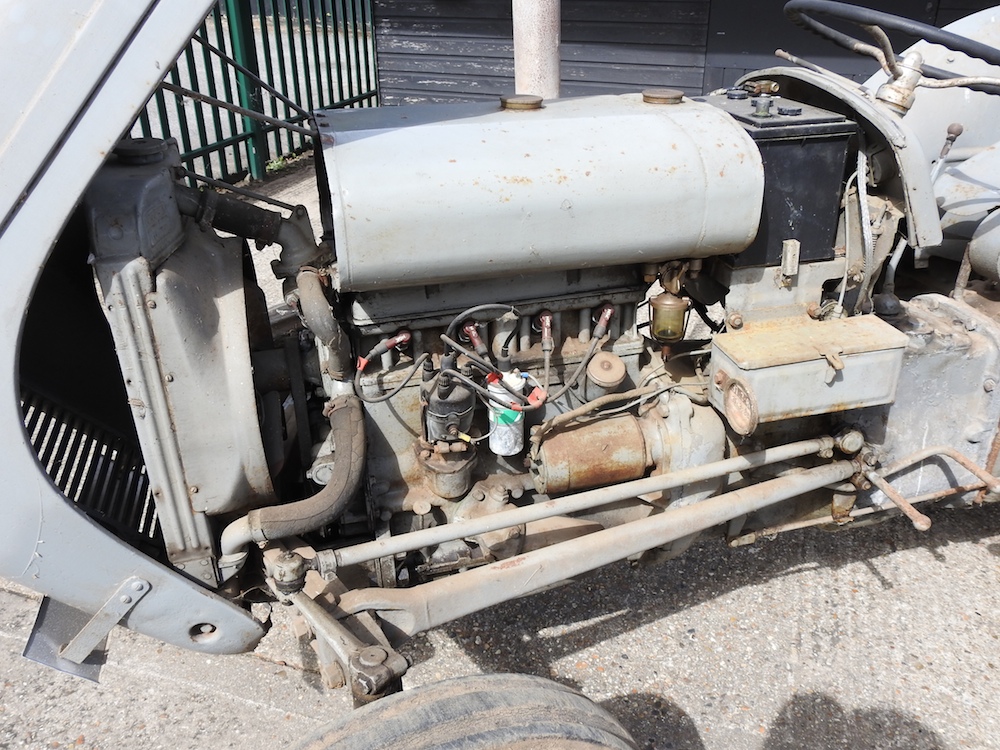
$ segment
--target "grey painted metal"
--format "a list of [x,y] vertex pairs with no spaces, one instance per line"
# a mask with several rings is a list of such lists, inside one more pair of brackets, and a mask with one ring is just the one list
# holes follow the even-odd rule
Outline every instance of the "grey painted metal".
[[[964,128],[957,145],[963,148],[980,148],[992,145],[996,140],[996,124],[1000,118],[1000,97],[961,88],[934,89],[918,87],[914,103],[905,117],[905,122],[922,146],[927,166],[936,160],[945,141],[948,126],[959,118]],[[1000,69],[981,60],[948,50],[940,45],[919,41],[905,51],[917,51],[923,56],[925,65],[954,72],[956,76],[1000,76]],[[943,27],[952,33],[996,47],[1000,47],[1000,26],[995,8],[974,13]],[[863,84],[871,91],[875,91],[886,79],[886,73],[876,72]]]
[[512,0],[512,14],[515,93],[537,95],[545,99],[554,99],[560,96],[560,75],[561,0]]
[[[154,271],[143,257],[131,261],[114,274],[105,298],[105,306],[117,348],[137,431],[145,458],[170,560],[194,576],[214,583],[213,538],[208,516],[275,502],[262,443],[253,385],[243,288],[240,239],[221,239],[190,221],[183,246]],[[98,260],[98,275],[109,273]]]
[[339,549],[319,551],[316,557],[323,572],[335,572],[337,568],[402,553],[453,540],[465,538],[556,516],[571,514],[651,493],[661,492],[715,478],[833,449],[836,441],[830,436],[771,448],[748,454],[603,488],[583,492],[473,519],[390,537]]
[[[717,335],[712,343],[710,400],[740,434],[750,434],[761,423],[885,404],[894,400],[908,337],[876,316],[861,316],[825,321],[815,321],[803,316]],[[748,410],[752,410],[752,424],[741,424],[749,418]]]
[[136,605],[150,590],[150,583],[134,576],[124,581],[87,623],[59,652],[60,657],[80,665],[98,646],[106,638],[110,632]]
[[[4,174],[13,176],[0,189],[0,278],[3,319],[8,323],[0,329],[0,441],[6,447],[0,455],[0,476],[5,477],[0,509],[5,520],[0,541],[0,574],[85,612],[96,612],[120,585],[123,570],[150,582],[152,590],[125,619],[128,626],[158,639],[203,652],[241,652],[253,647],[264,631],[248,613],[127,546],[72,507],[43,472],[25,434],[18,402],[18,343],[27,306],[39,272],[60,229],[95,172],[209,7],[207,0],[137,3],[60,1],[48,4],[44,13],[26,13],[0,27],[0,43],[13,59],[41,60],[8,80],[0,161]],[[192,636],[199,624],[212,624],[216,630],[205,637]]]
[[[753,240],[759,223],[764,173],[758,149],[741,126],[716,108],[689,100],[674,105],[645,103],[639,94],[553,101],[538,111],[504,111],[488,105],[431,106],[320,113],[318,120],[326,145],[323,154],[333,200],[333,228],[338,257],[338,284],[341,291],[434,284],[554,270],[597,267],[738,253]],[[446,245],[455,251],[443,263],[439,251]],[[726,206],[726,221],[719,221],[718,206]]]
[[64,658],[60,655],[60,650],[91,620],[91,614],[64,604],[49,597],[43,597],[39,605],[36,617],[22,654],[25,658],[60,671],[95,682],[99,680],[100,673],[106,661],[104,651],[107,643],[99,642],[89,656],[77,663]]
[[847,479],[859,470],[853,461],[839,461],[723,494],[682,508],[670,509],[645,519],[602,530],[581,538],[528,553],[409,589],[356,590],[346,593],[339,602],[341,609],[352,613],[373,610],[404,634],[412,635],[495,604],[540,590],[601,566],[659,547],[768,506]]
[[[965,302],[940,295],[925,295],[903,305],[904,316],[895,322],[909,335],[894,405],[856,413],[852,420],[884,454],[883,463],[890,465],[892,486],[906,498],[943,490],[959,483],[954,466],[941,459],[932,456],[896,470],[897,461],[910,462],[912,455],[927,449],[927,443],[937,446],[949,446],[975,465],[989,470],[991,444],[1000,421],[1000,394],[994,387],[1000,380],[1000,328],[989,312],[976,309]],[[859,504],[889,507],[890,501],[879,490],[873,490],[859,497]],[[965,298],[972,300],[976,295],[970,291]]]

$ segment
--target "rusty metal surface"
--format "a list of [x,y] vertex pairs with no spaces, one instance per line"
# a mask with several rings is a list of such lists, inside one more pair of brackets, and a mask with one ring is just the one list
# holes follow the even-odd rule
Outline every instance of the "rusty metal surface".
[[919,531],[928,531],[931,527],[931,520],[924,514],[916,510],[910,502],[900,494],[883,478],[873,471],[866,471],[865,476],[889,498],[893,503],[912,523],[915,529]]
[[716,335],[713,339],[713,346],[727,355],[740,369],[751,370],[822,359],[829,353],[847,356],[881,350],[904,348],[908,342],[907,336],[876,316],[866,315],[837,320],[817,321],[808,318],[774,321],[742,331]]
[[402,633],[412,635],[456,618],[563,581],[595,568],[673,542],[734,518],[845,479],[855,474],[858,468],[853,461],[839,461],[723,494],[695,504],[666,511],[648,518],[607,529],[555,546],[519,555],[513,558],[407,589],[350,591],[341,598],[340,607],[348,612],[375,610]]
[[891,403],[895,397],[908,337],[872,314],[819,323],[804,315],[718,336],[713,340],[712,381],[709,391],[709,399],[729,420],[732,427],[740,434],[751,434],[759,424],[812,415],[839,412]]
[[782,461],[832,450],[837,443],[832,437],[822,437],[767,449],[711,463],[706,463],[605,488],[587,491],[557,499],[545,501],[472,520],[444,525],[333,550],[318,552],[317,558],[325,569],[335,572],[338,568],[405,552],[455,539],[464,538],[515,525],[578,512],[651,493],[658,493]]
[[651,462],[641,428],[636,418],[628,414],[615,417],[603,419],[587,424],[573,425],[551,433],[541,443],[537,462],[532,466],[539,493],[557,494],[641,478]]

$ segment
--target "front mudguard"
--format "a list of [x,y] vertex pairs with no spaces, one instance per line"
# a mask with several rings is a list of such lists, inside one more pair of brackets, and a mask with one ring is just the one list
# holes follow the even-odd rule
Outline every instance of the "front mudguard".
[[[129,547],[83,515],[56,488],[43,471],[25,434],[19,400],[18,353],[26,312],[42,268],[58,234],[93,174],[170,65],[210,6],[209,0],[180,0],[175,3],[135,3],[124,20],[111,4],[89,9],[92,24],[114,19],[123,36],[105,39],[106,46],[73,45],[79,30],[54,23],[53,34],[66,30],[67,52],[57,59],[44,85],[47,91],[59,85],[84,94],[75,110],[64,112],[57,105],[45,114],[49,120],[60,119],[61,133],[41,160],[26,166],[28,183],[12,202],[0,204],[0,313],[4,322],[0,332],[0,475],[3,480],[0,498],[0,575],[86,612],[96,614],[127,578],[140,577],[152,586],[122,622],[129,627],[171,644],[209,653],[233,653],[251,650],[264,633],[263,627],[244,610]],[[105,56],[103,76],[98,80],[76,78],[95,66],[94,56]],[[73,0],[63,0],[61,9],[44,17],[76,18]],[[11,106],[31,120],[31,91],[24,94],[30,102],[12,101]],[[57,333],[52,345],[60,345]]]

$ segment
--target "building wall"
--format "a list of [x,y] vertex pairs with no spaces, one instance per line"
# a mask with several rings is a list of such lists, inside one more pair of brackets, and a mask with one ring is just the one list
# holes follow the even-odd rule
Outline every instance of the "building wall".
[[[562,96],[634,91],[653,86],[673,87],[691,95],[726,86],[748,71],[783,63],[772,54],[779,47],[843,74],[863,79],[876,69],[871,58],[854,55],[797,28],[785,18],[782,0],[562,0]],[[513,92],[511,0],[373,0],[381,99],[383,104],[485,100]],[[854,0],[863,5],[935,25],[942,25],[994,3],[970,0]],[[904,49],[912,40],[892,34],[897,49]]]
[[[513,68],[511,0],[374,0],[378,61],[382,103],[395,104],[423,101],[460,101],[490,99],[513,92]],[[562,0],[562,75],[564,96],[630,91],[652,86],[669,86],[694,94],[702,91],[709,16],[709,0]]]

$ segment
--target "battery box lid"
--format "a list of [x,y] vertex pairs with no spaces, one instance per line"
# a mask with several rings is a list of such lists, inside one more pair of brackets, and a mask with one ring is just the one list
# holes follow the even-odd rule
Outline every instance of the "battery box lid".
[[720,334],[714,337],[712,346],[718,349],[742,370],[753,370],[829,358],[831,356],[846,356],[884,350],[906,348],[908,336],[874,315],[863,315],[828,321],[804,321],[799,318],[760,325],[748,330]]

